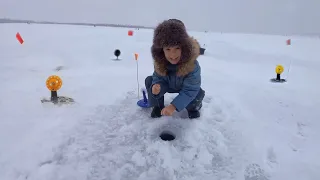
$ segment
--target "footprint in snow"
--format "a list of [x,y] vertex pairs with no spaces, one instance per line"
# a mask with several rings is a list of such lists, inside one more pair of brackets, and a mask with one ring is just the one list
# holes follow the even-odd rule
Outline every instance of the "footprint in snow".
[[269,179],[265,173],[265,172],[258,164],[252,163],[254,164],[250,164],[246,167],[244,175],[244,179],[247,180],[269,180]]

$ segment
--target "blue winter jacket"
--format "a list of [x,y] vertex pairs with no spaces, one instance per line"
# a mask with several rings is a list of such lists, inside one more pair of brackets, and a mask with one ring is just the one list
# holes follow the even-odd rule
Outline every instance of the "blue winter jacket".
[[194,66],[193,70],[189,72],[182,76],[178,76],[177,73],[179,67],[175,65],[171,65],[171,64],[167,66],[167,74],[164,76],[159,75],[156,70],[155,72],[154,70],[153,76],[153,80],[151,88],[154,84],[160,84],[161,88],[161,92],[157,95],[153,95],[153,97],[157,99],[162,97],[166,92],[173,93],[179,93],[179,95],[175,97],[171,104],[175,106],[178,112],[182,110],[190,103],[194,100],[198,93],[200,89],[201,85],[201,68],[197,60],[193,60]]

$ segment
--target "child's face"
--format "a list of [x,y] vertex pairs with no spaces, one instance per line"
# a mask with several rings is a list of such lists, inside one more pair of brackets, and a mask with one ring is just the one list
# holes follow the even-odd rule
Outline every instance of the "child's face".
[[163,50],[165,54],[166,59],[172,64],[176,64],[180,61],[181,55],[181,48],[178,46],[174,46],[172,47],[164,47]]

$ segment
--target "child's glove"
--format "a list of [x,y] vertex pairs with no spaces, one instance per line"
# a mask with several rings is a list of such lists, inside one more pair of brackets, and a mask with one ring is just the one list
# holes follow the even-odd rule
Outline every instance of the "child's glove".
[[160,93],[160,88],[161,90],[160,84],[154,84],[152,87],[152,94],[157,95]]

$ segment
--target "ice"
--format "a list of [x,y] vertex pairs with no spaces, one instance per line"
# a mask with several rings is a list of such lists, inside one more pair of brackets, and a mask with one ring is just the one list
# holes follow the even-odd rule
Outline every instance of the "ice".
[[[202,87],[206,92],[200,119],[191,120],[187,118],[185,111],[175,114],[174,117],[150,118],[150,109],[141,109],[136,105],[139,90],[144,87],[144,79],[153,72],[152,58],[150,52],[152,40],[152,30],[136,29],[133,37],[127,36],[128,28],[117,28],[61,25],[13,24],[0,24],[0,78],[1,82],[0,97],[0,180],[7,180],[151,180],[284,180],[315,180],[320,179],[320,147],[318,141],[320,135],[319,108],[320,102],[319,59],[320,39],[305,37],[189,32],[192,36],[206,42],[206,53],[198,59],[202,68]],[[62,77],[63,84],[57,95],[73,98],[76,103],[58,106],[40,103],[42,98],[50,98],[50,92],[46,89],[45,81],[52,74]],[[281,77],[288,81],[284,83],[271,83],[270,79],[275,77],[275,66],[281,64],[286,68]],[[158,137],[162,131],[172,131],[176,137],[174,141],[163,141]],[[139,88],[137,84],[136,64],[133,53],[139,53]],[[116,48],[121,50],[120,60],[114,61],[113,52]],[[14,37],[19,31],[25,42],[22,46]],[[167,105],[176,94],[169,94],[164,97]],[[292,46],[285,45],[288,38],[292,40]]]

